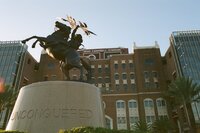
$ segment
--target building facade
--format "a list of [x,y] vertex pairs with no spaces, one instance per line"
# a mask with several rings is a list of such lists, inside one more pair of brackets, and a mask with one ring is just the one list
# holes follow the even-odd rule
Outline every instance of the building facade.
[[[35,82],[34,78],[34,68],[37,63],[35,60],[27,51],[28,46],[24,44],[20,43],[20,41],[1,41],[0,44],[0,77],[4,79],[5,84],[9,85],[13,90],[13,92],[18,92],[21,87],[30,83]],[[9,116],[12,110],[8,108],[3,111],[1,111],[0,118],[0,128],[4,128],[9,118]]]
[[[134,46],[134,53],[128,53],[128,48],[113,48],[91,49],[80,50],[79,52],[81,56],[84,56],[90,58],[91,72],[91,79],[90,83],[95,86],[101,89],[103,102],[105,110],[106,124],[107,127],[113,129],[132,129],[135,123],[140,120],[144,120],[148,123],[153,123],[157,119],[161,117],[169,117],[166,102],[162,95],[162,91],[166,89],[166,85],[165,76],[163,72],[163,64],[162,59],[158,45],[150,47],[140,47]],[[64,77],[60,70],[59,66],[59,62],[50,58],[45,52],[42,53],[37,76],[38,81],[53,80],[63,80]],[[76,69],[71,69],[71,79],[78,79],[81,73]]]
[[[176,71],[177,69],[177,75],[180,76],[189,77],[193,79],[193,81],[199,84],[200,84],[200,51],[199,53],[200,47],[200,31],[196,30],[194,31],[183,31],[173,32],[170,38],[170,44],[172,48],[174,56]],[[200,103],[194,102],[196,103],[192,103],[193,111],[195,118],[196,122],[200,123]]]
[[[165,55],[165,57],[167,64],[165,69],[167,73],[166,72],[167,77],[167,81],[169,81],[169,83],[173,80],[174,80],[178,77],[188,77],[192,79],[195,83],[200,84],[200,55],[199,51],[200,47],[200,31],[198,30],[194,30],[192,31],[177,31],[172,33],[170,37],[170,46]],[[188,118],[193,124],[193,120],[196,124],[200,124],[200,105],[198,102],[194,102],[190,105],[192,105],[192,109],[194,116],[195,120],[192,119],[192,117]],[[178,120],[178,118],[175,118],[179,121],[180,125],[180,129],[181,127],[183,131],[188,129],[183,129],[184,125],[184,121],[188,120],[187,119],[183,120]],[[181,106],[178,112],[185,112],[187,111],[183,111],[183,106],[181,109]],[[179,118],[181,118],[180,113],[179,114]]]

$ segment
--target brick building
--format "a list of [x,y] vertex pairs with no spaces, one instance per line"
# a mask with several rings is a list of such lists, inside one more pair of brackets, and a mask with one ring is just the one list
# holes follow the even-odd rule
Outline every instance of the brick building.
[[[106,125],[108,128],[123,129],[133,129],[133,124],[139,120],[145,120],[149,123],[153,123],[154,120],[160,117],[168,117],[167,105],[165,100],[162,96],[161,92],[166,89],[166,85],[165,76],[163,72],[164,68],[158,45],[150,47],[140,47],[134,46],[134,53],[128,53],[128,48],[113,48],[91,49],[80,50],[79,52],[81,56],[85,56],[90,59],[91,71],[92,72],[91,83],[92,84],[100,88],[102,92],[102,96],[105,109]],[[63,80],[64,77],[59,67],[59,62],[52,59],[44,52],[43,52],[40,60],[37,78],[36,77],[37,81],[54,80]],[[71,78],[78,79],[80,75],[78,69],[71,69]]]

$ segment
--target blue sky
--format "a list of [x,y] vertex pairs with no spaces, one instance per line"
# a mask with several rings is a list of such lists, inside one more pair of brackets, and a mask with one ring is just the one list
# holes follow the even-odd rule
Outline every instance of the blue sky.
[[[51,34],[54,30],[54,23],[57,17],[65,17],[69,15],[73,17],[78,21],[86,22],[90,30],[96,33],[98,36],[89,36],[83,35],[85,48],[100,48],[123,47],[129,48],[130,54],[132,51],[133,42],[136,42],[136,46],[153,46],[156,40],[160,47],[163,56],[169,46],[169,39],[170,35],[173,31],[196,30],[200,30],[200,7],[199,9],[200,1],[198,0],[1,0],[0,5],[0,41],[21,40],[33,35],[44,36]],[[29,48],[30,53],[38,60],[40,55],[41,49],[38,45],[35,49]],[[27,44],[30,46],[31,42]]]

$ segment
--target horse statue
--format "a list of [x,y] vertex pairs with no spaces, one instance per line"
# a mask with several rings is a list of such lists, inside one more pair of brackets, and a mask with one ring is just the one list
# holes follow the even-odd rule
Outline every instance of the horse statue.
[[[67,17],[67,20],[62,18],[62,20],[66,21],[70,23],[70,27],[58,21],[55,22],[55,26],[57,30],[55,31],[50,35],[46,37],[33,36],[24,40],[20,41],[25,44],[28,41],[32,39],[36,39],[36,41],[32,43],[32,48],[34,48],[39,41],[39,45],[46,51],[48,55],[54,59],[59,60],[61,69],[65,76],[66,80],[70,80],[69,71],[73,68],[78,68],[80,71],[80,81],[83,81],[83,69],[84,67],[87,72],[87,81],[89,81],[91,77],[91,70],[90,65],[88,59],[81,57],[77,51],[82,44],[83,40],[82,41],[82,37],[80,34],[76,34],[77,29],[80,28],[88,35],[91,33],[92,34],[97,35],[92,32],[88,30],[87,29],[87,25],[84,23],[78,22],[81,24],[77,25],[75,20],[71,17]],[[72,28],[73,29],[72,34],[71,32]],[[71,34],[71,38],[70,37]]]

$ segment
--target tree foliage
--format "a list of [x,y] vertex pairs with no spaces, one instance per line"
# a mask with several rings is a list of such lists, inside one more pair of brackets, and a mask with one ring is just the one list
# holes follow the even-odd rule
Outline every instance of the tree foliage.
[[19,93],[15,93],[12,88],[8,85],[6,85],[4,86],[4,90],[1,94],[0,92],[0,112],[4,110],[4,109],[13,105],[14,105],[15,101],[17,97],[17,94]]
[[134,133],[150,133],[151,131],[151,125],[147,123],[145,122],[147,121],[142,120],[140,121],[139,121],[135,124],[134,129]]
[[156,133],[168,133],[170,129],[171,131],[173,129],[173,125],[172,124],[169,120],[168,118],[161,118],[159,119],[158,119],[154,122],[152,128],[153,126],[153,132]]
[[194,102],[195,101],[199,101],[200,99],[200,95],[199,97],[200,91],[200,86],[196,83],[192,82],[194,81],[188,77],[181,77],[172,82],[169,86],[169,88],[166,93],[167,96],[175,99],[176,104],[183,104],[183,102],[188,103]]

